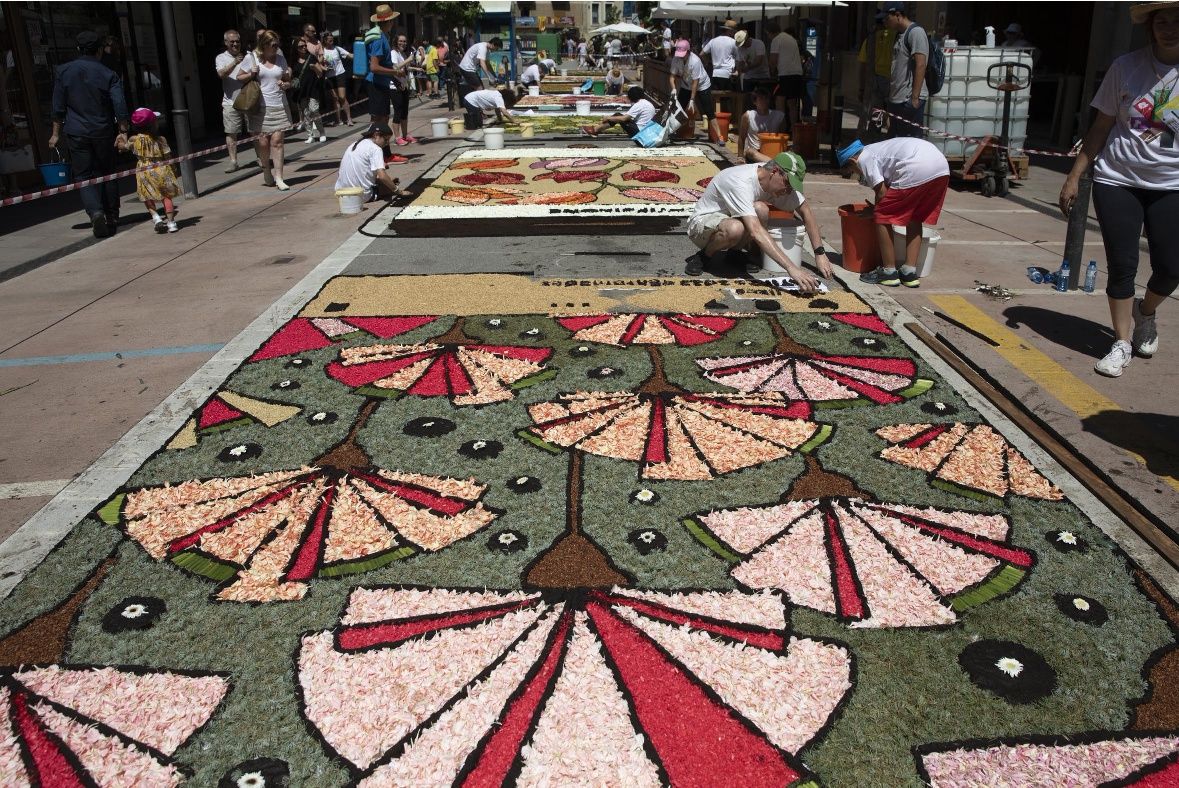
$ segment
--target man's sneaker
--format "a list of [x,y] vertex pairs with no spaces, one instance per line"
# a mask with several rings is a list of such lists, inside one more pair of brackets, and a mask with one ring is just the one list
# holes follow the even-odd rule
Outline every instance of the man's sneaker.
[[93,215],[91,218],[92,231],[95,238],[105,238],[110,236],[110,229],[105,214],[100,212]]
[[598,135],[596,131],[594,126],[586,125],[580,127],[580,130],[583,135],[591,137],[597,137]]
[[328,138],[327,137],[326,135],[321,134],[317,140],[321,143],[326,142]]
[[900,285],[901,281],[899,273],[897,269],[885,269],[882,267],[879,267],[869,272],[861,274],[859,278],[861,282],[877,285],[895,287]]
[[1113,345],[1109,353],[1096,364],[1094,368],[1097,373],[1109,377],[1120,377],[1124,368],[1130,363],[1132,356],[1132,348],[1130,343],[1124,340],[1118,340]]
[[698,276],[703,272],[707,259],[703,251],[698,251],[686,259],[685,274],[692,276]]
[[900,283],[906,287],[915,288],[920,287],[920,278],[917,272],[907,273],[901,269],[900,274]]
[[1132,343],[1134,351],[1137,355],[1146,358],[1152,357],[1158,349],[1158,336],[1156,324],[1156,314],[1148,315],[1143,315],[1141,311],[1142,298],[1133,300],[1132,315],[1134,325],[1132,337]]

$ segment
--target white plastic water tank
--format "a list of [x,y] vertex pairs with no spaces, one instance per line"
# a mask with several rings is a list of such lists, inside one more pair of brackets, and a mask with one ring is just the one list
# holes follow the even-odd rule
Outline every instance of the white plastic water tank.
[[[942,90],[926,102],[926,126],[955,135],[977,138],[1001,134],[1004,94],[988,84],[987,74],[990,67],[1003,62],[1016,62],[1031,67],[1033,50],[978,47],[958,47],[945,52],[946,73]],[[1030,101],[1028,89],[1012,92],[1010,134],[1012,147],[1025,145],[1027,121]],[[949,157],[961,157],[972,151],[977,143],[960,141],[929,133],[926,138]]]

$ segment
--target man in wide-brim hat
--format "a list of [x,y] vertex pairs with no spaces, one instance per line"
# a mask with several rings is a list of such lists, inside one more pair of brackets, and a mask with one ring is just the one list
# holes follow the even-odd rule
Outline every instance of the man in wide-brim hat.
[[390,22],[394,20],[400,16],[399,12],[393,11],[388,4],[382,4],[377,6],[374,14],[370,16],[370,21],[375,23]]
[[375,36],[366,36],[366,52],[369,62],[368,73],[365,78],[368,90],[370,121],[375,124],[384,124],[388,122],[391,113],[393,84],[390,77],[396,73],[392,57],[392,48],[389,37],[395,19],[399,17],[399,13],[392,10],[388,4],[377,5],[376,11],[370,18],[379,30],[379,34]]

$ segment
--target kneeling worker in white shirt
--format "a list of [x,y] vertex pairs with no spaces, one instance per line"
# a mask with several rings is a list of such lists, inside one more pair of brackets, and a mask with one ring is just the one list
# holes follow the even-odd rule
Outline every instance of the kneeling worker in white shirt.
[[587,125],[581,127],[582,132],[590,136],[596,136],[614,125],[621,125],[622,129],[628,136],[633,137],[653,121],[656,114],[656,110],[653,104],[645,98],[643,87],[633,86],[628,90],[626,95],[632,106],[624,113],[618,113],[604,118],[602,123],[597,125]]
[[394,135],[388,124],[378,123],[369,127],[360,140],[348,147],[341,161],[337,180],[335,186],[336,190],[359,187],[365,190],[365,201],[373,200],[378,196],[387,199],[399,193],[396,179],[391,178],[387,172],[383,151]]
[[[812,274],[793,264],[767,231],[770,207],[795,212],[802,220],[815,253],[815,261],[823,277],[832,277],[832,267],[822,243],[820,226],[801,192],[806,169],[804,160],[797,153],[785,152],[764,163],[733,166],[720,171],[711,181],[699,200],[687,225],[688,238],[701,250],[687,258],[685,274],[698,276],[714,255],[724,251],[737,249],[765,254],[781,265],[804,292],[815,292],[821,281]],[[751,274],[761,270],[761,260],[748,256],[745,272]]]
[[462,104],[466,111],[465,122],[465,129],[470,130],[483,128],[485,110],[494,111],[498,122],[504,122],[504,111],[514,105],[517,98],[514,92],[495,89],[485,89],[472,92],[463,97]]

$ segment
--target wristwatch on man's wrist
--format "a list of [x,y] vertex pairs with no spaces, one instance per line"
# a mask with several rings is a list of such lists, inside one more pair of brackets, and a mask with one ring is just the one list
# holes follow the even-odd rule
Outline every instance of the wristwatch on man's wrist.
[[814,254],[817,258],[818,255],[825,255],[826,251],[824,246],[820,245],[820,246],[814,248]]

